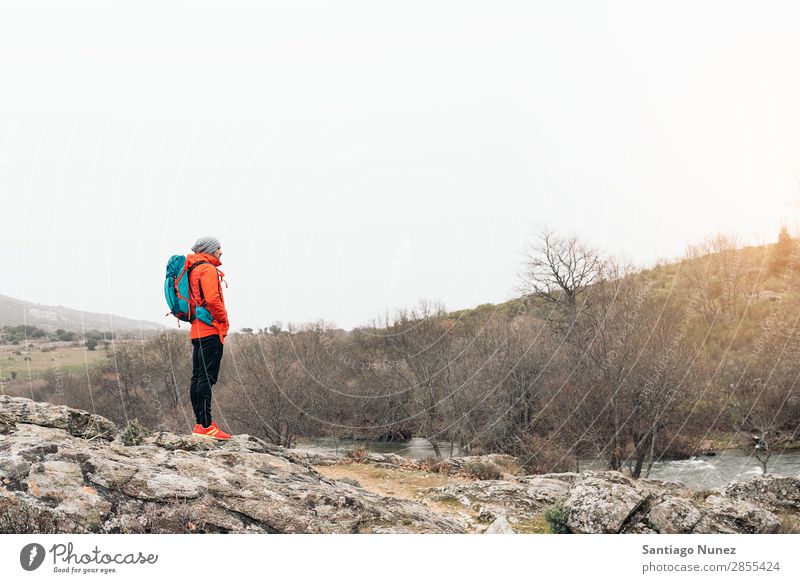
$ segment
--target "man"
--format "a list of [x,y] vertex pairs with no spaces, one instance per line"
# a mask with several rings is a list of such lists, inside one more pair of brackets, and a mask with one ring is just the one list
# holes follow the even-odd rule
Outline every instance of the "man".
[[216,268],[221,264],[220,258],[222,254],[220,241],[214,237],[206,236],[198,239],[192,249],[194,253],[187,256],[187,270],[191,269],[189,276],[190,297],[193,307],[202,306],[209,311],[213,319],[211,326],[197,318],[192,321],[190,336],[193,347],[192,361],[193,367],[190,389],[190,396],[196,419],[193,435],[227,441],[232,436],[220,429],[211,417],[212,387],[217,381],[223,350],[224,339],[228,332],[229,326],[227,313],[220,283],[225,274]]

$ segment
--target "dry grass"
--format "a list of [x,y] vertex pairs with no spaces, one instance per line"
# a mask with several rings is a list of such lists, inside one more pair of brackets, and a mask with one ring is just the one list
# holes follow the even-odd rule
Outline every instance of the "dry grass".
[[552,534],[548,523],[543,514],[539,514],[528,520],[524,520],[511,524],[514,531],[521,534]]
[[780,525],[779,534],[800,534],[800,515],[784,513],[776,515],[780,521]]
[[357,481],[365,490],[384,496],[391,496],[407,499],[414,499],[418,491],[426,488],[442,486],[455,483],[469,483],[469,480],[455,477],[444,474],[410,470],[399,468],[386,468],[368,464],[351,463],[349,464],[338,464],[323,466],[315,466],[316,471],[328,478],[339,480],[343,478],[349,478]]
[[693,501],[700,502],[704,502],[707,497],[713,495],[719,495],[718,491],[711,489],[699,489],[691,493],[691,497]]
[[465,512],[477,518],[477,514],[459,503],[455,498],[450,499],[434,500],[424,497],[416,497],[421,490],[453,484],[465,484],[474,482],[469,479],[444,473],[398,468],[385,468],[368,464],[350,463],[314,467],[316,471],[328,478],[338,480],[347,479],[357,481],[363,489],[379,495],[414,501],[423,504],[432,511],[447,514],[454,514]]
[[[364,490],[383,496],[389,496],[421,503],[432,511],[452,515],[469,515],[475,520],[476,524],[480,524],[478,512],[471,507],[463,506],[455,496],[441,495],[434,499],[426,495],[416,496],[424,489],[456,484],[472,484],[476,479],[460,475],[401,468],[388,468],[367,464],[345,462],[338,464],[314,467],[316,471],[328,478],[338,480],[343,479],[357,481]],[[511,525],[515,532],[530,534],[547,534],[551,532],[543,512],[528,520],[513,522]],[[473,532],[482,532],[477,527]],[[503,469],[511,469],[504,465]]]
[[467,464],[464,470],[468,474],[480,480],[497,480],[502,479],[503,475],[502,471],[496,464],[489,462],[472,462]]
[[517,462],[516,458],[508,459],[500,458],[493,463],[501,469],[503,473],[508,474],[512,476],[517,476],[526,474],[522,465]]
[[742,432],[730,432],[714,431],[705,437],[698,445],[697,450],[701,452],[706,451],[710,451],[719,452],[732,449],[751,448],[751,443],[747,435]]
[[[11,378],[11,371],[16,371],[18,380],[27,380],[30,372],[30,378],[36,378],[47,370],[54,370],[58,368],[64,373],[71,372],[84,372],[86,367],[105,360],[108,353],[101,345],[94,351],[90,351],[84,347],[61,346],[51,351],[42,352],[40,345],[36,345],[27,352],[25,346],[21,345],[0,345],[0,378]],[[26,354],[30,356],[31,360],[24,360]],[[17,351],[23,354],[13,354]]]
[[369,451],[364,447],[357,447],[359,448],[350,449],[346,451],[344,455],[355,462],[360,463],[366,460],[369,455]]
[[38,534],[59,533],[60,529],[52,514],[42,509],[29,507],[28,505],[16,502],[12,499],[0,499],[0,534]]
[[448,473],[448,469],[445,461],[439,458],[433,457],[429,457],[419,461],[420,468],[424,471],[428,472],[443,473]]

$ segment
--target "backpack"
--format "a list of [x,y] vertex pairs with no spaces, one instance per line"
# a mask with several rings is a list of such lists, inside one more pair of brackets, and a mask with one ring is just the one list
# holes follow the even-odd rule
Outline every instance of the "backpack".
[[187,270],[186,265],[186,257],[182,255],[174,255],[167,261],[164,291],[167,304],[170,310],[166,315],[172,314],[179,320],[178,324],[180,328],[180,321],[191,322],[196,318],[208,325],[212,325],[213,319],[210,312],[204,307],[196,306],[196,302],[190,301],[189,275],[196,266],[210,262],[203,260],[195,263]]

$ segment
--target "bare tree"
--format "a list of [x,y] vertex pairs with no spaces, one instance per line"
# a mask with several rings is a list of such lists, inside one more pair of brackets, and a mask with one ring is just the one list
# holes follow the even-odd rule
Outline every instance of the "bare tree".
[[688,246],[683,260],[680,265],[680,270],[687,282],[692,295],[696,298],[698,308],[704,315],[707,324],[711,325],[719,316],[735,319],[740,305],[744,299],[744,284],[750,274],[742,263],[741,250],[737,249],[738,241],[735,235],[718,234],[707,238],[700,243]]
[[503,314],[483,314],[478,320],[458,321],[451,329],[453,337],[452,341],[451,384],[447,400],[445,413],[450,441],[458,444],[463,454],[469,454],[477,438],[481,438],[487,443],[497,431],[496,425],[505,425],[506,415],[500,414],[500,418],[496,419],[496,410],[503,396],[502,380],[509,367],[510,346],[509,323]]
[[796,252],[796,243],[789,233],[788,229],[786,225],[782,225],[779,232],[777,243],[772,248],[770,256],[769,271],[770,275],[782,275],[788,266],[793,256]]
[[381,342],[389,358],[399,363],[392,371],[409,392],[415,405],[416,413],[421,419],[421,429],[432,446],[437,457],[442,457],[438,435],[443,419],[443,399],[452,389],[452,348],[453,342],[452,323],[445,320],[446,311],[441,303],[433,304],[423,300],[417,308],[400,310],[392,323],[387,322]]
[[[681,320],[675,309],[659,294],[653,293],[650,280],[642,274],[629,273],[625,276],[600,280],[592,289],[593,303],[581,316],[582,326],[573,334],[580,334],[584,350],[577,362],[574,384],[576,388],[574,411],[570,413],[570,433],[575,441],[591,445],[597,455],[605,458],[609,467],[618,470],[626,459],[633,459],[632,474],[639,478],[648,454],[652,455],[659,431],[674,421],[673,412],[679,411],[683,394],[679,363],[686,355],[676,327]],[[631,270],[611,263],[609,273],[625,273]]]
[[[735,389],[734,409],[740,422],[740,427],[750,433],[755,456],[759,460],[764,474],[768,474],[768,463],[775,449],[796,439],[800,431],[800,392],[797,388],[800,359],[800,332],[796,323],[781,321],[773,324],[764,346],[758,353]],[[795,305],[793,311],[797,311],[800,306]]]
[[223,392],[223,405],[244,429],[263,436],[277,445],[292,447],[298,435],[307,433],[310,420],[317,415],[314,406],[319,394],[313,387],[315,382],[306,368],[310,362],[305,335],[311,332],[301,330],[291,334],[274,335],[267,333],[238,336],[236,343],[237,363],[236,392]]
[[697,371],[691,367],[691,352],[687,336],[688,322],[687,315],[676,302],[662,301],[661,296],[649,297],[642,311],[635,332],[635,340],[640,347],[635,364],[623,387],[623,392],[629,414],[624,427],[633,447],[632,465],[631,469],[633,477],[639,478],[647,460],[646,477],[650,473],[655,456],[658,440],[666,430],[684,427],[684,412],[690,388],[694,386],[698,378]]
[[152,376],[160,382],[161,390],[166,402],[173,408],[177,408],[185,396],[192,372],[191,345],[183,334],[172,331],[167,331],[159,334],[150,341],[146,349],[151,356],[148,361]]
[[540,230],[536,241],[526,250],[521,276],[522,282],[518,289],[526,296],[535,296],[548,302],[567,307],[571,311],[575,310],[579,296],[601,276],[604,266],[604,262],[598,250],[574,236],[561,237],[546,227]]

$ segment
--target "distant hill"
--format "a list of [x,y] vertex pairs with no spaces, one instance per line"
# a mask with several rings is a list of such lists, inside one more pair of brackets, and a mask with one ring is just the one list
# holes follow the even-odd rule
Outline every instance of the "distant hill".
[[[781,247],[776,243],[738,247],[731,240],[710,238],[694,247],[694,252],[676,261],[663,261],[653,267],[639,270],[625,277],[635,277],[648,285],[649,294],[664,298],[671,297],[688,307],[691,303],[697,320],[688,331],[687,340],[702,342],[718,361],[725,355],[730,359],[741,357],[743,367],[752,355],[756,338],[765,337],[771,321],[791,324],[797,322],[800,303],[800,241],[790,238],[784,251],[786,264],[780,263]],[[497,304],[485,304],[448,313],[448,317],[463,326],[479,329],[491,318],[510,315],[526,308],[519,298]],[[542,318],[552,307],[547,303],[532,297],[530,313]]]
[[33,303],[6,296],[0,294],[0,326],[16,326],[25,324],[38,327],[50,332],[60,328],[69,331],[79,332],[91,329],[119,332],[137,331],[159,331],[165,329],[163,325],[155,322],[135,320],[114,315],[91,312],[86,312],[61,306],[52,306]]

